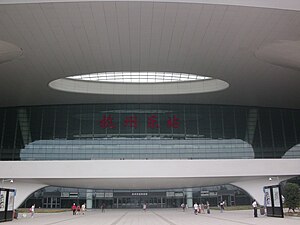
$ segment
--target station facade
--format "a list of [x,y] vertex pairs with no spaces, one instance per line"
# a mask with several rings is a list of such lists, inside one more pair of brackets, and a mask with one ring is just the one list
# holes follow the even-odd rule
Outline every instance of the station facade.
[[300,110],[234,106],[209,105],[160,104],[99,104],[95,105],[66,105],[0,108],[0,122],[2,129],[0,130],[1,144],[0,159],[8,161],[13,160],[83,160],[158,159],[246,159],[275,158],[299,158],[300,122]]
[[[182,160],[237,159],[263,159],[300,158],[299,144],[300,136],[300,114],[299,110],[273,108],[215,105],[175,104],[88,104],[84,105],[61,105],[0,108],[0,122],[2,129],[0,130],[1,144],[0,158],[4,161],[22,161],[99,160],[99,164],[104,160]],[[28,207],[33,201],[40,207],[51,208],[66,208],[74,202],[80,203],[88,201],[89,207],[98,208],[104,203],[110,208],[135,208],[146,202],[151,207],[159,208],[170,207],[177,207],[183,202],[203,202],[210,201],[211,205],[215,205],[221,200],[225,200],[228,205],[247,204],[251,201],[251,197],[244,191],[236,187],[224,184],[225,185],[210,187],[184,187],[180,189],[126,189],[80,189],[69,187],[47,187],[32,194],[21,206]],[[75,173],[83,168],[73,168]],[[210,170],[206,166],[203,170]]]

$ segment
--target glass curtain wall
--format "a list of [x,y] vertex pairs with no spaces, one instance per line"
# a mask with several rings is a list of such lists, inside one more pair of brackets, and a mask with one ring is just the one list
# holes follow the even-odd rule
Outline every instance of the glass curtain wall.
[[[193,202],[201,203],[205,204],[209,201],[210,206],[216,206],[222,200],[226,201],[227,206],[242,205],[251,205],[251,198],[247,193],[240,189],[231,185],[220,185],[222,186],[199,187],[191,188],[192,193],[192,197],[188,197],[186,194],[186,189],[173,189],[143,190],[89,190],[89,194],[91,191],[92,208],[100,208],[103,204],[107,209],[116,208],[141,208],[144,203],[150,208],[173,208],[180,207],[181,203],[186,203],[189,199]],[[72,204],[81,205],[87,201],[87,189],[56,187],[50,186],[37,191],[27,198],[21,206],[21,208],[29,208],[32,204],[36,204],[36,207],[47,208],[70,208]]]
[[63,105],[22,107],[0,108],[0,160],[79,160],[126,159],[221,159],[266,158],[300,158],[300,111],[287,109],[209,105],[161,104],[96,104],[94,105]]

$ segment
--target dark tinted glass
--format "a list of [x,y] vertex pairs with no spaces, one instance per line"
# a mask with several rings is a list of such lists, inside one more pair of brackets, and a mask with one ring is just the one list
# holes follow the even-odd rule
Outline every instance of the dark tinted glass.
[[208,105],[159,104],[93,104],[89,105],[69,105],[26,107],[0,108],[0,160],[77,160],[82,159],[86,160],[93,159],[217,159],[262,158],[300,158],[300,152],[298,144],[300,138],[300,115],[298,110],[232,106]]

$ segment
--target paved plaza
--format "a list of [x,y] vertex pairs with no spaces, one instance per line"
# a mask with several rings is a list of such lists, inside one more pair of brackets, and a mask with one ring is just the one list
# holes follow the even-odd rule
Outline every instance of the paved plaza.
[[105,214],[98,210],[90,210],[84,215],[79,215],[73,216],[71,210],[70,212],[56,213],[43,213],[35,214],[32,219],[27,213],[25,218],[23,214],[19,215],[19,219],[4,223],[6,225],[15,224],[21,225],[25,224],[48,225],[125,225],[235,225],[239,224],[246,225],[300,225],[300,218],[298,217],[275,218],[263,216],[259,216],[258,218],[253,218],[253,213],[251,210],[229,211],[225,211],[222,213],[212,210],[211,214],[202,214],[194,215],[192,209],[185,212],[183,212],[179,209],[150,209],[145,212],[138,209],[115,209],[113,210],[106,210]]

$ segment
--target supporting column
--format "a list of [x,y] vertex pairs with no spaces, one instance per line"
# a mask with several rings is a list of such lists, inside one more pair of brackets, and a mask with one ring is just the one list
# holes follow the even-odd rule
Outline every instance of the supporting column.
[[89,189],[87,189],[86,192],[86,207],[87,209],[91,209],[93,206],[93,190]]
[[187,201],[186,203],[189,208],[193,207],[193,195],[192,188],[186,188],[185,191],[186,201]]
[[31,194],[40,189],[44,187],[48,186],[48,185],[37,183],[33,183],[19,182],[18,180],[14,179],[13,183],[2,183],[1,187],[3,188],[14,189],[15,191],[16,197],[15,195],[14,209],[17,209]]
[[261,205],[264,205],[264,194],[263,189],[265,186],[276,185],[280,183],[282,181],[292,178],[292,176],[276,176],[276,179],[273,179],[273,177],[263,177],[251,180],[245,180],[232,183],[231,184],[235,186],[239,187],[244,190],[254,199]]

